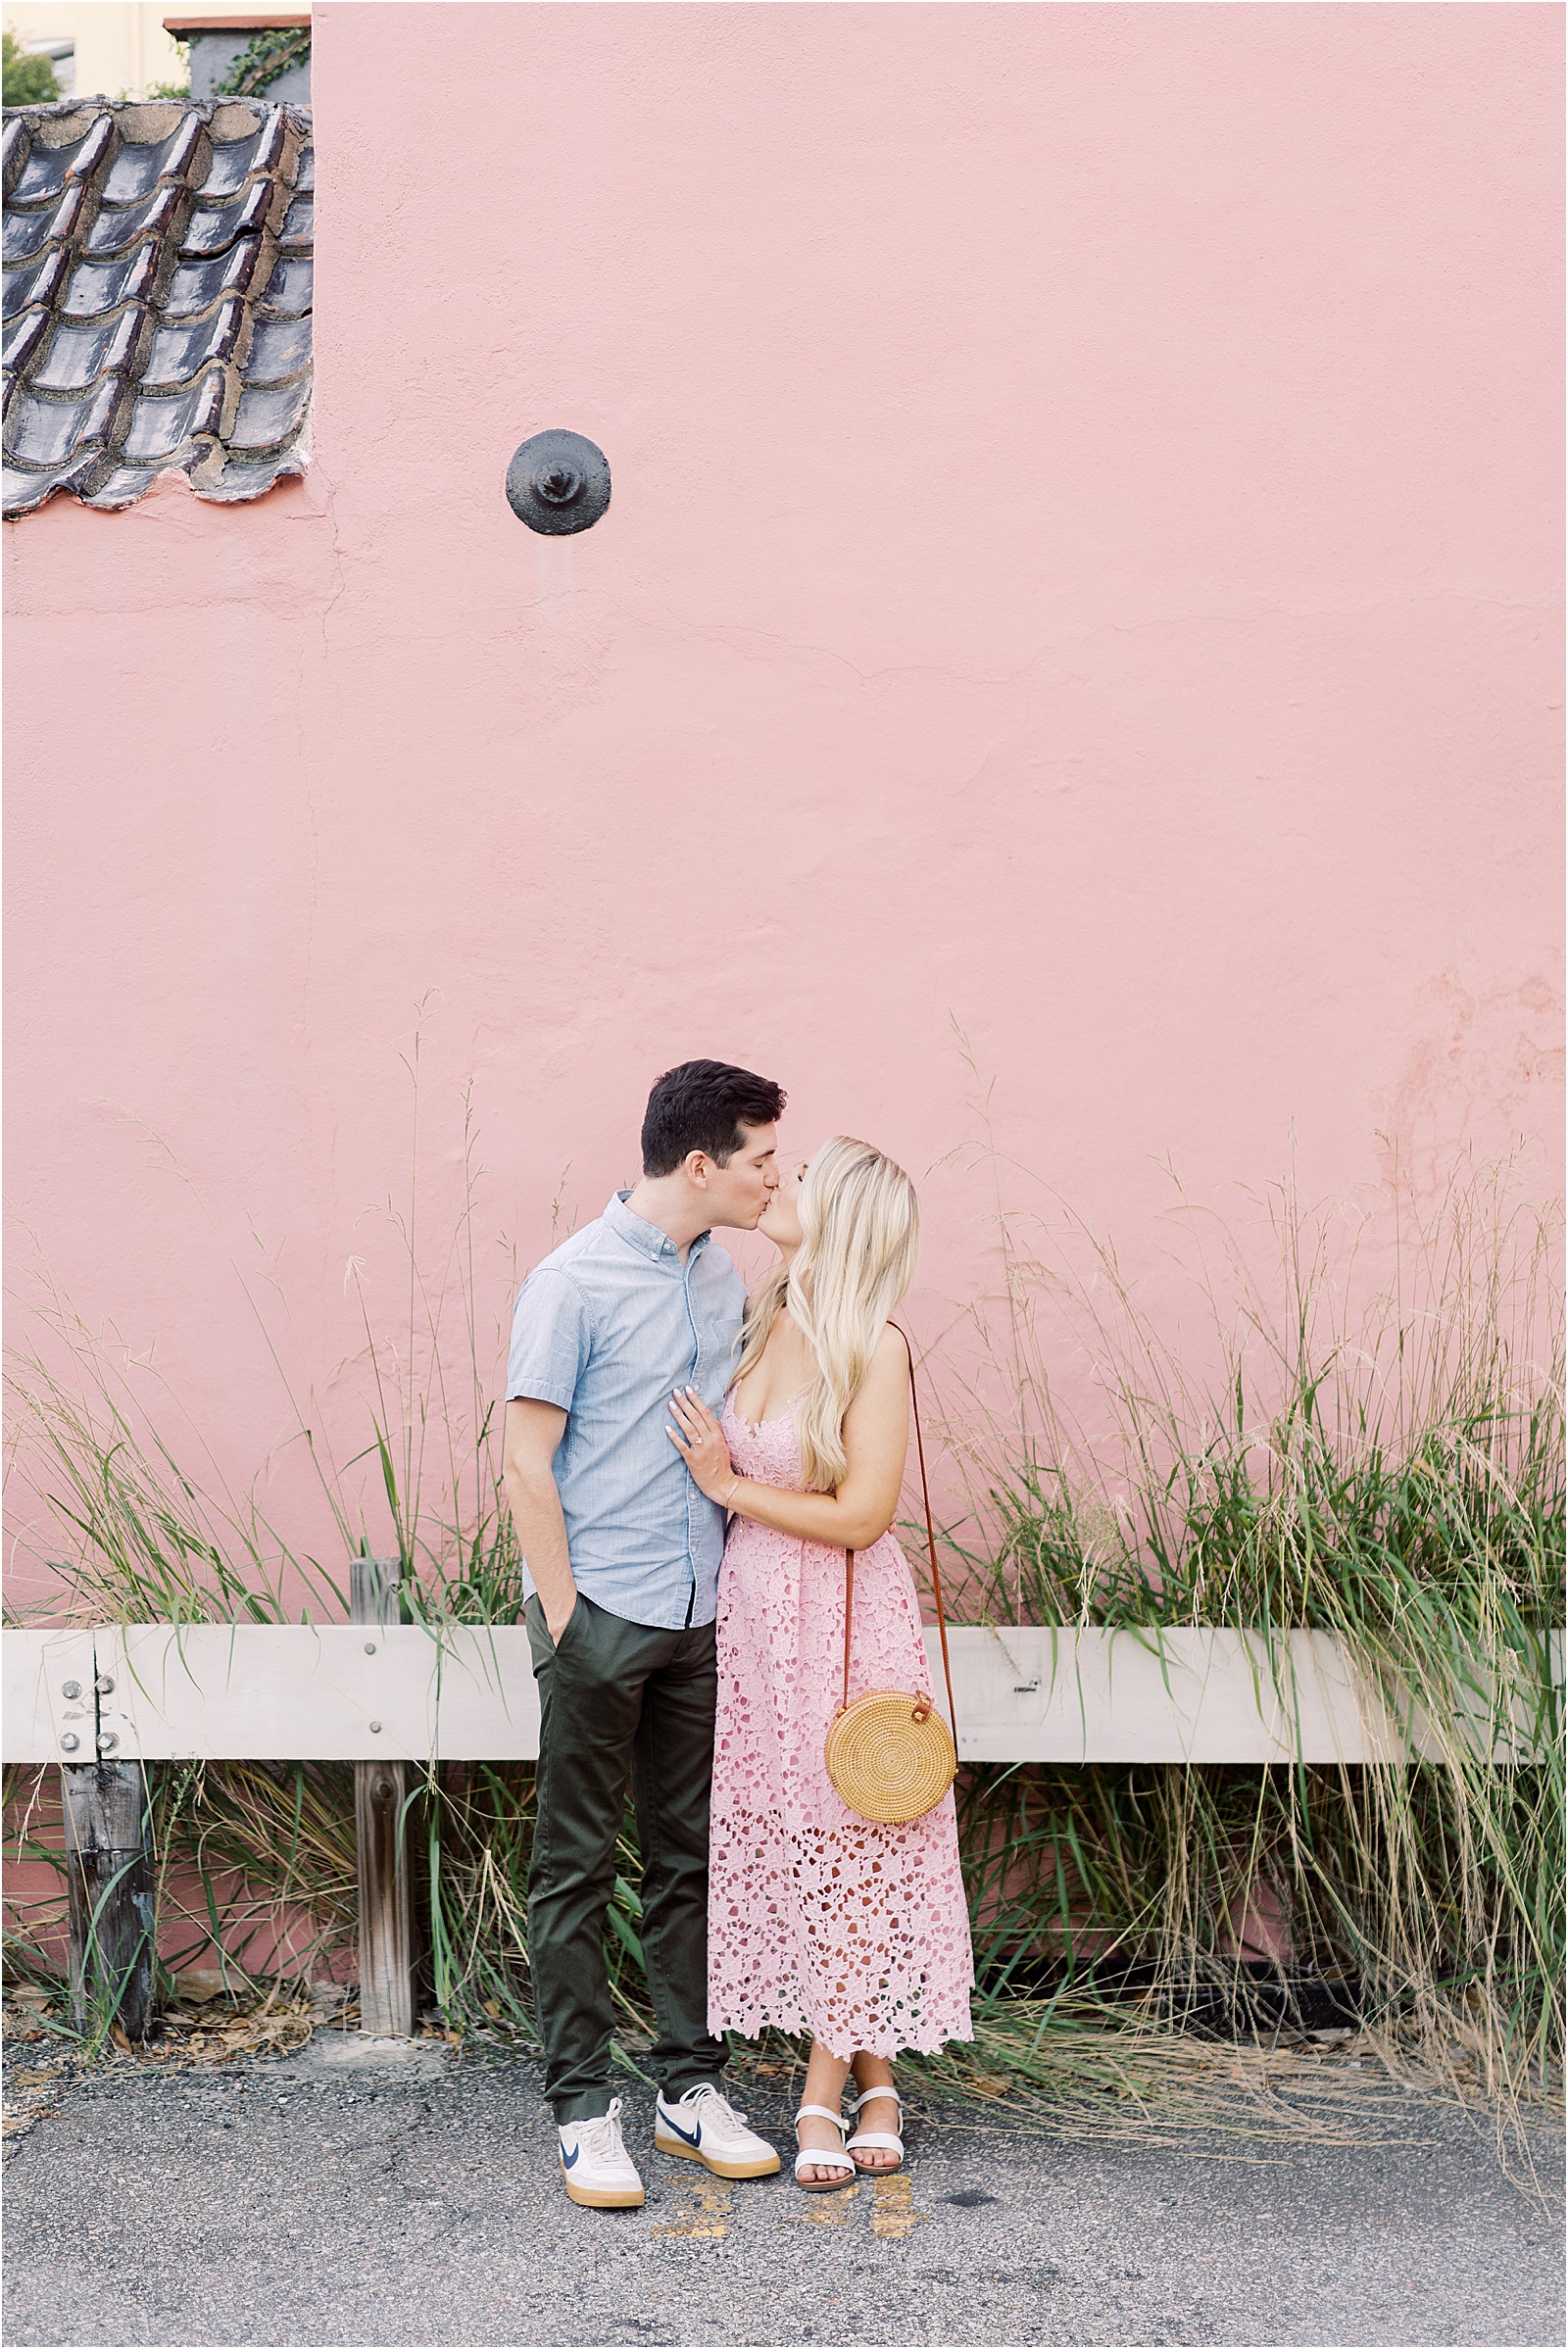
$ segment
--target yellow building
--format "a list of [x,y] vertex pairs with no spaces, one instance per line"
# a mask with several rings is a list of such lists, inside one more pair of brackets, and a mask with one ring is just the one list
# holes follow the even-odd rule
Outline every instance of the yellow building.
[[[180,81],[185,77],[184,54],[164,29],[165,16],[173,13],[172,0],[3,0],[3,25],[25,50],[52,56],[62,96],[103,94],[111,98],[142,98],[156,85]],[[209,19],[255,17],[255,7],[219,5],[202,9]]]

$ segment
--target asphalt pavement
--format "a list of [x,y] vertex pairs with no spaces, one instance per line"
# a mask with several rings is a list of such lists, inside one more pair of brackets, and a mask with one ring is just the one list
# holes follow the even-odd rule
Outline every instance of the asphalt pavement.
[[[12,2345],[324,2344],[1560,2344],[1564,2337],[1561,2214],[1505,2177],[1482,2129],[1452,2103],[1418,2098],[1357,2145],[1197,2145],[1183,2151],[1028,2135],[939,2109],[913,2124],[906,2172],[841,2196],[805,2197],[788,2178],[729,2185],[653,2152],[651,2096],[631,2088],[627,2133],[650,2192],[640,2213],[590,2212],[566,2202],[536,2068],[528,2061],[458,2059],[431,2042],[398,2056],[326,2031],[293,2057],[215,2074],[122,2067],[32,2091],[37,2115],[12,2139],[6,2172],[6,2337]],[[1543,2128],[1534,2139],[1539,2176],[1561,2178],[1561,2137]],[[785,2146],[784,2105],[751,2095],[752,2119]]]

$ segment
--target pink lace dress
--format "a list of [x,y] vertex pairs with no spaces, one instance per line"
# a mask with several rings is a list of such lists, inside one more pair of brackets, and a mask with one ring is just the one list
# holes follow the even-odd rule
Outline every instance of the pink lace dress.
[[[901,2047],[933,2052],[950,2039],[971,2037],[972,1956],[951,1791],[931,1813],[907,1826],[878,1826],[863,1821],[842,1801],[825,1772],[823,1741],[842,1693],[845,1566],[843,1550],[797,1540],[738,1517],[730,1528],[719,1587],[717,1624],[718,1684],[711,1825],[709,1931],[709,2028],[755,2037],[768,2025],[795,2034],[808,2031],[841,2058],[860,2050],[891,2058]],[[851,1696],[880,1688],[923,1688],[929,1680],[914,1586],[903,1552],[891,1534],[857,1558]],[[729,1405],[722,1423],[738,1472],[784,1489],[803,1489],[793,1410],[752,1430]]]

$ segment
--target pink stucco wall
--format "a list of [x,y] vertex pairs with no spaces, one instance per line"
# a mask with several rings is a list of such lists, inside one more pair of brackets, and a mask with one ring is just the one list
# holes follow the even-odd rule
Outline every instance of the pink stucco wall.
[[[476,1232],[487,1345],[511,1303],[503,1234],[537,1253],[557,1196],[585,1215],[632,1169],[641,1099],[657,1070],[695,1052],[742,1058],[789,1084],[794,1144],[848,1126],[925,1170],[977,1131],[958,1028],[987,1079],[1003,1147],[1148,1263],[1166,1159],[1200,1197],[1279,1174],[1294,1145],[1308,1192],[1374,1179],[1395,1143],[1410,1166],[1558,1130],[1559,10],[1534,6],[571,7],[318,4],[314,67],[319,176],[315,462],[308,481],[225,513],[172,482],[120,517],[58,503],[7,533],[10,785],[9,1201],[79,1307],[160,1365],[238,1486],[285,1437],[289,1414],[220,1240],[248,1267],[263,1317],[354,1449],[363,1333],[346,1262],[364,1258],[373,1325],[394,1327],[402,1293],[382,1206],[409,1184],[409,1045],[422,998],[420,1223],[435,1254],[457,1212],[462,1082],[471,1076],[485,1178]],[[596,438],[614,471],[611,513],[585,537],[539,539],[503,503],[505,464],[528,432],[561,423]],[[987,1277],[984,1188],[953,1165],[929,1180],[928,1289],[959,1298]]]

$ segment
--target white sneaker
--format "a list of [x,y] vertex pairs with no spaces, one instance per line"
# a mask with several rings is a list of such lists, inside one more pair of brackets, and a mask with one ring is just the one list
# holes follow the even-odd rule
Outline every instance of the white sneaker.
[[714,2175],[738,2180],[776,2174],[781,2167],[779,2154],[768,2142],[746,2127],[746,2116],[736,2112],[716,2086],[707,2082],[672,2103],[660,2094],[656,2104],[655,2147],[667,2155],[703,2162]]
[[569,2198],[581,2205],[603,2208],[629,2208],[643,2206],[645,2197],[642,2181],[623,2145],[620,2129],[621,2100],[616,2097],[603,2116],[559,2126],[561,2168]]

